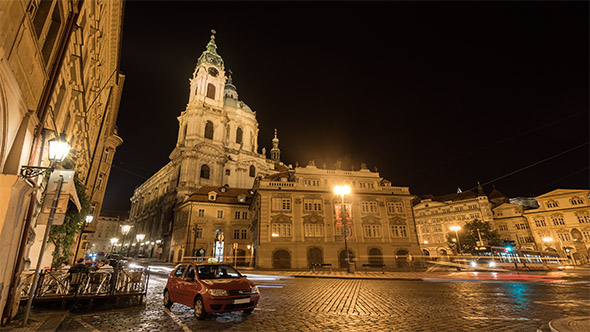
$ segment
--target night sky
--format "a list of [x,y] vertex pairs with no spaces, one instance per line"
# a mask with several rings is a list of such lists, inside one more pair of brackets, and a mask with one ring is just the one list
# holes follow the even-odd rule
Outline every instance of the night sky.
[[126,77],[118,120],[119,133],[125,142],[117,150],[102,209],[128,209],[133,190],[168,162],[177,138],[178,116],[188,102],[189,80],[214,28],[218,51],[231,71],[240,98],[256,112],[260,127],[259,146],[270,150],[274,127],[278,129],[283,163],[304,166],[312,159],[330,169],[339,158],[346,170],[363,162],[397,185],[410,187],[411,193],[440,195],[473,188],[479,179],[487,193],[494,186],[509,197],[538,195],[557,188],[589,189],[589,53],[588,2],[371,2],[304,2],[282,3],[260,2],[152,2],[126,1],[120,69]]

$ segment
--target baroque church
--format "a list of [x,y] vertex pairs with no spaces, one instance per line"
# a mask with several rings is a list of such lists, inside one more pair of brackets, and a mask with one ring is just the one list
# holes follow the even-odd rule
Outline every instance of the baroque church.
[[190,80],[190,96],[185,110],[177,117],[179,124],[177,144],[169,156],[170,162],[163,167],[135,190],[131,200],[130,221],[135,228],[127,237],[128,246],[135,245],[135,234],[145,234],[142,251],[153,253],[154,257],[167,258],[170,251],[170,239],[173,228],[174,209],[199,188],[208,187],[252,188],[255,178],[271,174],[280,163],[280,153],[276,131],[269,159],[264,148],[258,153],[258,134],[259,130],[255,112],[244,102],[238,99],[237,87],[232,83],[231,71],[226,72],[223,59],[217,52],[214,29],[204,52],[198,57],[196,67]]

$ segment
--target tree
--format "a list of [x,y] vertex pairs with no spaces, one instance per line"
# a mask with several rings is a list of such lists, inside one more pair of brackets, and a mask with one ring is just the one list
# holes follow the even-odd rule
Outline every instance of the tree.
[[86,193],[86,188],[76,174],[74,178],[75,187],[77,192],[82,209],[79,212],[77,208],[71,201],[69,201],[63,225],[53,225],[50,230],[49,239],[54,245],[55,249],[51,256],[53,256],[52,267],[57,268],[63,263],[70,263],[73,257],[73,252],[72,248],[75,243],[76,235],[85,221],[86,216],[90,213],[90,202]]
[[[465,223],[457,233],[461,247],[459,252],[466,253],[470,253],[477,244],[479,240],[478,230],[484,245],[502,245],[503,242],[497,230],[493,230],[491,223],[488,221],[483,221],[476,219]],[[456,238],[455,231],[447,233],[447,241],[450,247],[454,247],[458,244],[452,240]]]

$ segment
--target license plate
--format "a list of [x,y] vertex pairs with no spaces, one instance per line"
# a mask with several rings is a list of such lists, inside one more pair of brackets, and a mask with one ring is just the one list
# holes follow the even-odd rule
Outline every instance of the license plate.
[[233,304],[241,304],[248,303],[250,302],[250,298],[246,298],[242,299],[237,299],[233,301]]

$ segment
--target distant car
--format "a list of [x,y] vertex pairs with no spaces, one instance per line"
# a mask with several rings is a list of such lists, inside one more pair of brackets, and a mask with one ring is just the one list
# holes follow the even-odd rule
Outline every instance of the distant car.
[[258,287],[230,265],[205,263],[185,263],[177,265],[170,274],[163,294],[164,306],[169,309],[173,303],[179,303],[193,308],[195,317],[199,319],[204,319],[208,313],[216,313],[236,311],[242,310],[245,314],[250,314],[258,304],[260,297],[260,293]]

